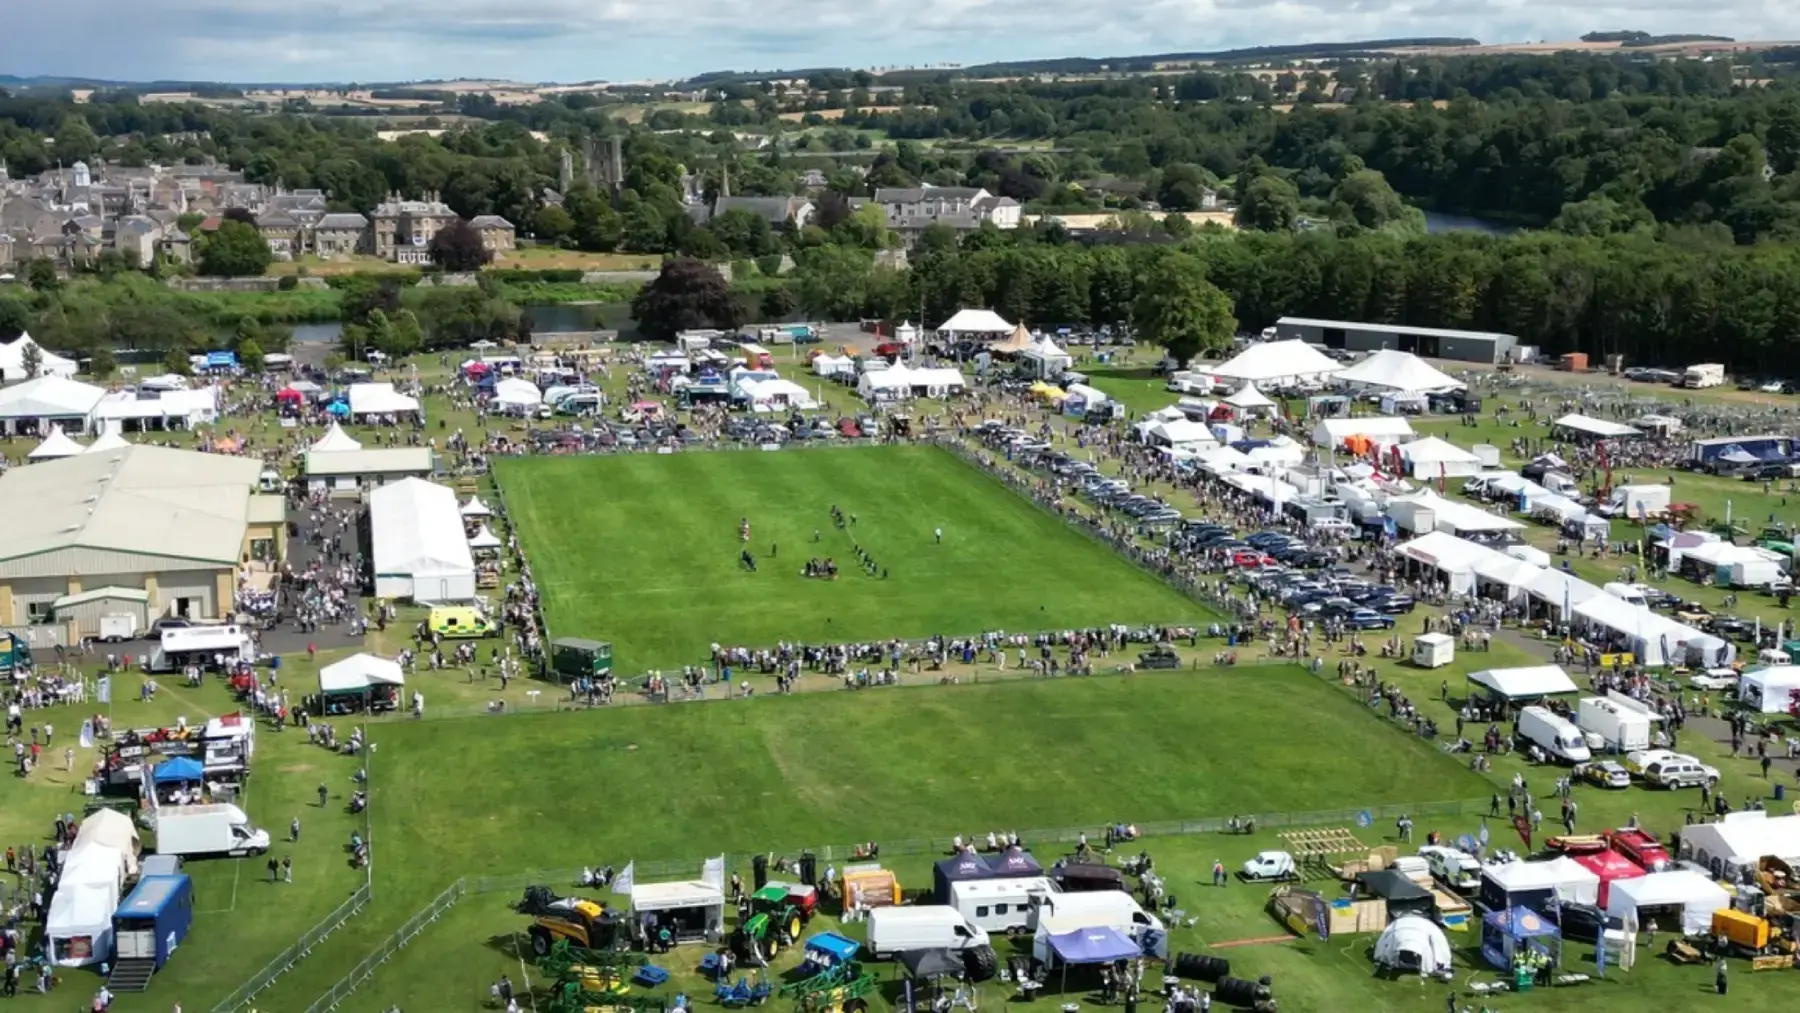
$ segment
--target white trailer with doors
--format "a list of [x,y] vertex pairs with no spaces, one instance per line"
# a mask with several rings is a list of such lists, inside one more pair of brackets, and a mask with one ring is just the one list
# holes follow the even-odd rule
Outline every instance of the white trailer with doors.
[[1581,730],[1589,734],[1591,740],[1597,736],[1602,748],[1610,752],[1623,753],[1650,748],[1652,720],[1648,714],[1622,706],[1618,701],[1594,697],[1585,697],[1578,702],[1577,723]]
[[150,672],[161,673],[178,671],[190,663],[210,670],[242,663],[253,663],[257,656],[253,640],[245,629],[234,624],[208,624],[162,630],[159,644],[151,653],[146,665]]
[[1722,364],[1709,363],[1691,365],[1684,370],[1680,385],[1685,388],[1700,389],[1723,385],[1726,377],[1725,368]]
[[956,881],[949,885],[949,905],[974,925],[990,933],[1008,933],[1026,930],[1030,927],[1035,903],[1042,897],[1056,892],[1054,884],[1046,876],[1016,878]]

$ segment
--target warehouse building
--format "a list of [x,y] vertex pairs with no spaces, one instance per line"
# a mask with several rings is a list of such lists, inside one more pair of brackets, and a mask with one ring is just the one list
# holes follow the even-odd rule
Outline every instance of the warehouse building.
[[263,466],[260,460],[144,446],[126,446],[113,451],[39,463],[0,475],[0,502],[31,505],[11,512],[0,532],[0,627],[53,623],[60,643],[96,634],[100,615],[125,612],[146,623],[163,614],[220,619],[232,612],[239,579],[253,559],[275,564],[286,552],[286,501],[257,492]]
[[1508,334],[1291,317],[1282,317],[1275,324],[1278,339],[1295,339],[1330,349],[1371,352],[1387,349],[1411,353],[1422,357],[1494,364],[1507,361],[1517,342],[1516,337]]

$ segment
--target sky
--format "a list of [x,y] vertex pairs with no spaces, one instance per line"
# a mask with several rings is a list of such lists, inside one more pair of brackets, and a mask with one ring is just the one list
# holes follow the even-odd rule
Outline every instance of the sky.
[[1547,0],[1144,0],[1124,4],[1073,0],[615,0],[0,0],[0,74],[75,76],[131,81],[164,80],[313,83],[390,82],[439,78],[494,78],[530,82],[627,81],[676,78],[705,71],[820,67],[885,68],[1070,56],[1105,57],[1305,42],[1429,36],[1473,37],[1487,43],[1574,39],[1586,31],[1614,29],[1719,34],[1742,40],[1800,39],[1800,2],[1790,0],[1606,0],[1594,5]]

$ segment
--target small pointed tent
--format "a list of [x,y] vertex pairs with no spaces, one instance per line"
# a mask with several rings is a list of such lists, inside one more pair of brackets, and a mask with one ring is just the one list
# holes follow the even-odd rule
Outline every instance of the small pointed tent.
[[1033,347],[1034,342],[1028,330],[1021,324],[1015,327],[1007,339],[992,346],[989,350],[995,354],[1010,356],[1022,353]]
[[363,445],[345,432],[337,421],[333,421],[326,433],[308,449],[313,452],[357,451],[363,449]]
[[472,494],[469,500],[460,509],[460,515],[464,517],[489,517],[493,512],[485,505],[477,494]]
[[115,431],[108,431],[87,447],[84,453],[91,454],[103,453],[127,448],[132,445]]
[[471,549],[499,549],[503,543],[491,531],[487,525],[483,524],[478,531],[469,541]]
[[27,455],[29,460],[50,460],[75,456],[83,453],[86,448],[65,434],[60,426],[52,426],[49,436],[36,448]]
[[1254,382],[1248,382],[1241,389],[1224,399],[1225,403],[1243,411],[1249,411],[1275,408],[1276,403],[1258,390]]

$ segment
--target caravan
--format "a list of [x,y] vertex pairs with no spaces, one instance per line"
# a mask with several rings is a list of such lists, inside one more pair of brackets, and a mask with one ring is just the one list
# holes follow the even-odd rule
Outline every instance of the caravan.
[[949,905],[971,923],[990,933],[1005,933],[1025,930],[1030,927],[1034,907],[1041,898],[1055,892],[1055,887],[1047,877],[1032,877],[957,881],[949,884]]

